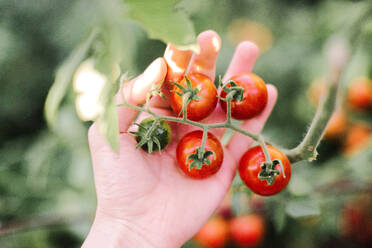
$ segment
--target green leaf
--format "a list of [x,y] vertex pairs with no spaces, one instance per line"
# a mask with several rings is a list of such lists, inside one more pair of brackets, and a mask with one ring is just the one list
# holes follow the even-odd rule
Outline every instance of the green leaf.
[[150,38],[161,40],[166,43],[171,43],[182,49],[191,49],[199,53],[199,48],[196,42],[194,27],[191,21],[185,12],[175,6],[180,0],[163,0],[159,1],[145,0],[125,0],[128,17],[141,24],[148,33]]
[[53,125],[57,119],[57,115],[59,107],[66,93],[70,83],[73,75],[75,71],[82,61],[86,58],[93,43],[98,34],[98,30],[93,30],[87,39],[76,48],[63,63],[59,68],[56,73],[55,80],[50,90],[46,99],[44,111],[45,116],[46,120],[49,125]]
[[296,218],[321,215],[319,204],[317,200],[313,198],[296,198],[298,199],[293,199],[289,201],[285,209],[287,214],[292,217]]
[[286,214],[285,209],[283,205],[284,204],[277,204],[273,212],[272,217],[273,223],[276,229],[276,231],[281,232],[285,226],[286,222]]
[[118,151],[119,149],[119,131],[118,126],[117,111],[115,102],[113,97],[111,97],[107,105],[106,105],[104,113],[97,120],[98,126],[101,133],[106,139],[114,151]]

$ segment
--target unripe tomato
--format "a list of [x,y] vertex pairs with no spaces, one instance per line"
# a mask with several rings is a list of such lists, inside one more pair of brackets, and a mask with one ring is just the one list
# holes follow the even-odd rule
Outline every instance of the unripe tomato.
[[349,87],[347,94],[348,105],[354,109],[360,110],[364,110],[368,109],[372,107],[372,82],[367,78],[358,78],[353,80]]
[[265,226],[263,218],[257,214],[250,214],[252,215],[241,216],[237,217],[230,221],[230,233],[231,237],[237,244],[245,247],[248,246],[255,246],[259,244],[263,239],[265,230]]
[[[244,88],[243,101],[231,100],[231,115],[234,119],[243,120],[251,118],[261,113],[267,104],[268,100],[268,94],[265,82],[261,78],[255,74],[251,73],[244,73],[232,77],[229,79],[236,82],[237,86]],[[227,101],[221,101],[222,108],[226,113],[227,109]],[[227,94],[226,92],[222,90],[219,97],[225,98]],[[228,83],[227,87],[232,87]]]
[[274,169],[280,170],[280,174],[276,176],[273,184],[269,185],[266,180],[260,180],[258,176],[261,170],[261,164],[266,161],[264,153],[261,146],[255,146],[257,147],[250,148],[242,157],[239,163],[239,172],[240,176],[243,181],[254,193],[265,196],[273,195],[278,193],[286,187],[289,182],[291,175],[291,167],[290,163],[288,159],[281,151],[276,148],[272,146],[267,146],[268,151],[272,160],[280,159],[283,165],[285,174],[285,178],[284,178],[281,167],[278,163]]
[[[154,151],[158,151],[163,149],[170,143],[171,139],[172,132],[171,129],[169,125],[166,121],[162,120],[161,120],[156,127],[152,133],[152,136],[155,136],[159,141],[161,147],[159,148],[157,144],[153,142],[153,149]],[[145,134],[149,128],[153,125],[154,119],[155,118],[150,117],[141,121],[141,122],[138,129],[138,133]],[[142,136],[138,135],[137,134],[136,140],[138,143],[142,140]],[[148,147],[145,143],[142,147],[143,150],[148,151]]]
[[226,242],[228,238],[229,232],[229,228],[228,224],[224,219],[220,217],[216,217],[209,220],[208,221],[199,231],[195,236],[195,240],[199,243],[204,247],[213,248],[218,248],[223,247],[223,246]]
[[[216,87],[211,79],[206,76],[202,74],[197,73],[193,73],[186,76],[190,80],[192,88],[200,87],[200,91],[196,95],[201,99],[197,100],[193,100],[188,104],[187,111],[187,115],[188,119],[195,121],[201,120],[205,118],[212,113],[215,108],[217,104],[217,91]],[[170,94],[170,104],[173,111],[176,115],[180,114],[183,105],[182,98],[176,92],[182,93],[182,90],[178,86],[174,85],[172,90],[173,90]],[[187,89],[187,83],[185,77],[178,83],[181,85]]]
[[348,156],[353,155],[366,148],[371,141],[372,136],[371,135],[372,131],[370,127],[368,125],[364,124],[354,124],[347,132],[345,137],[344,144],[343,154]]
[[325,130],[324,138],[329,139],[335,139],[339,138],[342,134],[344,134],[347,128],[347,119],[343,111],[341,110],[339,110],[334,113],[333,114],[327,125],[326,132]]
[[205,146],[205,150],[209,150],[214,152],[214,155],[210,155],[208,158],[210,159],[211,163],[202,165],[201,169],[198,169],[195,167],[189,170],[189,165],[193,160],[188,160],[188,156],[196,152],[197,147],[201,147],[203,132],[199,130],[191,132],[187,134],[180,140],[178,144],[176,153],[178,164],[181,170],[187,175],[193,178],[199,179],[208,177],[218,172],[222,164],[224,155],[223,148],[220,142],[213,134],[208,132],[207,136],[207,140]]

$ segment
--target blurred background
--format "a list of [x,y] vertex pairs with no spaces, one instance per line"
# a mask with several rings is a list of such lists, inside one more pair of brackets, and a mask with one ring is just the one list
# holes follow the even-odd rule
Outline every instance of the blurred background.
[[[319,148],[319,158],[312,163],[301,162],[294,165],[290,184],[282,194],[265,199],[252,194],[237,177],[227,198],[211,220],[195,238],[187,243],[186,247],[372,247],[372,153],[371,144],[372,112],[372,18],[365,14],[372,9],[371,1],[273,0],[203,0],[182,0],[175,7],[190,19],[196,34],[211,28],[221,35],[222,47],[217,66],[217,75],[223,75],[238,43],[244,40],[251,40],[257,43],[262,51],[253,72],[278,88],[280,98],[263,132],[268,139],[281,146],[291,148],[300,142],[310,123],[321,95],[325,91],[328,66],[323,50],[336,37],[358,37],[352,44],[352,59],[343,75],[338,108],[329,125],[323,142]],[[72,85],[67,87],[58,114],[58,120],[48,129],[43,112],[46,96],[55,79],[56,70],[96,26],[104,26],[121,42],[115,53],[120,53],[120,68],[132,75],[138,74],[155,58],[163,55],[166,44],[162,41],[150,39],[143,26],[134,21],[132,15],[117,11],[117,6],[125,5],[126,1],[70,0],[0,0],[0,247],[79,247],[87,234],[93,219],[96,202],[86,133],[90,123],[80,121],[75,108],[75,95]],[[250,237],[248,243],[238,238],[245,235]]]

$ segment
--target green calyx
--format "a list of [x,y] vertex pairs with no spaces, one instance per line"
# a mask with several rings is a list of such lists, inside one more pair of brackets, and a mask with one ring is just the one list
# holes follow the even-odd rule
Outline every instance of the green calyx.
[[182,97],[184,97],[185,94],[188,93],[190,101],[193,100],[197,101],[201,99],[200,98],[197,94],[201,89],[200,85],[196,86],[198,87],[193,88],[190,80],[185,76],[186,84],[187,85],[186,88],[180,84],[176,82],[171,82],[179,88],[182,92],[175,91],[171,91],[178,95]]
[[195,168],[199,170],[201,169],[203,165],[207,165],[211,164],[211,159],[210,161],[209,156],[213,155],[214,157],[215,153],[214,152],[209,150],[205,151],[202,150],[201,147],[198,147],[195,152],[191,154],[187,157],[187,161],[192,160],[192,161],[189,165],[189,170]]
[[180,115],[184,112],[185,112],[188,105],[192,100],[199,101],[200,99],[201,98],[197,95],[200,90],[201,90],[201,86],[199,84],[197,87],[193,88],[190,80],[185,76],[186,84],[186,88],[180,84],[176,82],[171,82],[175,85],[181,90],[181,92],[173,90],[171,91],[173,92],[181,97],[182,97],[183,103],[182,109],[180,113],[178,114]]
[[221,76],[219,79],[220,83],[218,84],[223,88],[221,89],[227,93],[227,94],[225,98],[218,97],[222,100],[225,101],[234,100],[238,101],[242,101],[244,97],[244,90],[242,87],[238,86],[236,82],[232,80],[230,80],[223,84],[222,81]]
[[136,147],[137,149],[141,147],[142,149],[146,151],[150,154],[154,151],[160,151],[166,147],[170,143],[171,137],[171,129],[169,125],[166,121],[160,121],[150,117],[144,120],[140,124],[136,123],[133,123],[138,126],[138,131],[134,132],[129,132],[137,136],[136,139],[138,143]]
[[262,180],[266,180],[269,185],[272,185],[275,181],[276,176],[280,175],[281,171],[274,168],[279,164],[283,173],[283,177],[285,178],[284,168],[282,163],[281,160],[277,159],[276,159],[272,161],[266,161],[261,164],[261,170],[258,176],[259,179]]

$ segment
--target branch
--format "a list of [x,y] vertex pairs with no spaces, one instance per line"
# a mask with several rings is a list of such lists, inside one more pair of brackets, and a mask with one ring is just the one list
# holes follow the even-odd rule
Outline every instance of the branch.
[[316,150],[322,138],[328,123],[335,109],[338,89],[340,84],[339,82],[341,78],[341,69],[334,69],[331,73],[329,77],[329,88],[325,96],[323,97],[308,131],[306,135],[299,145],[293,149],[284,151],[284,152],[291,162],[294,163],[302,160],[306,160],[311,161],[315,160],[318,154]]
[[349,43],[353,45],[351,52],[346,41],[347,40],[338,40],[332,43],[327,55],[330,63],[330,71],[328,77],[329,87],[319,106],[309,129],[305,137],[298,146],[290,150],[284,150],[284,152],[292,163],[293,163],[303,160],[314,161],[318,154],[316,150],[321,140],[330,119],[335,109],[338,92],[343,71],[344,71],[348,62],[350,54],[353,54],[356,49],[357,45],[361,38],[362,29],[367,18],[369,18],[372,12],[372,5],[370,5],[361,16],[349,29],[349,33],[348,37]]

